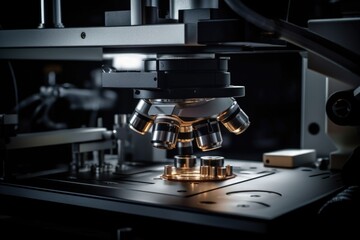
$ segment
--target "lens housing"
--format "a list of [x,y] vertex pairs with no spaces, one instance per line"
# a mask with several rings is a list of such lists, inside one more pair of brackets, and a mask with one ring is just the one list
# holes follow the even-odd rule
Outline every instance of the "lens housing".
[[142,135],[143,135],[148,132],[151,127],[153,124],[153,119],[142,114],[136,111],[135,110],[129,122],[129,127],[136,132]]
[[171,116],[163,115],[158,115],[154,122],[154,125],[152,134],[152,138],[151,143],[152,141],[153,146],[162,149],[174,149],[176,146],[176,144],[180,127],[180,121],[176,118]]
[[216,119],[206,119],[208,120],[203,120],[193,125],[194,129],[194,133],[198,148],[199,148],[203,151],[208,151],[222,147],[221,146],[223,141],[219,125]]
[[234,103],[225,111],[218,117],[219,121],[231,132],[237,135],[241,134],[243,132],[249,127],[250,123],[248,116],[245,113],[239,106],[235,100]]

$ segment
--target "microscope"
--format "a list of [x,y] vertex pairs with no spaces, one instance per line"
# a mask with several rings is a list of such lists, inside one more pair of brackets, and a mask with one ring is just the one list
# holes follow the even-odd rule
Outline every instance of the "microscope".
[[[245,84],[233,81],[230,65],[232,57],[243,53],[247,57],[261,52],[301,54],[302,59],[296,68],[301,70],[303,85],[301,113],[301,148],[313,148],[325,159],[334,148],[333,141],[326,145],[329,136],[339,141],[340,155],[347,157],[357,144],[357,136],[349,140],[341,129],[333,135],[322,134],[329,119],[340,125],[350,126],[351,135],[357,135],[359,100],[358,80],[359,76],[359,56],[351,50],[342,47],[344,38],[331,40],[333,36],[324,30],[328,24],[342,23],[349,31],[359,24],[359,19],[310,21],[310,31],[293,25],[289,22],[265,17],[252,10],[240,0],[205,0],[170,1],[129,0],[127,9],[104,11],[104,26],[68,27],[62,20],[62,4],[60,0],[46,1],[40,0],[40,23],[36,29],[0,29],[0,60],[54,60],[94,62],[99,64],[101,88],[108,90],[131,90],[131,98],[137,102],[128,115],[117,112],[110,127],[99,120],[98,125],[18,134],[16,127],[21,119],[15,114],[0,114],[1,165],[0,170],[0,193],[10,210],[24,205],[23,215],[42,207],[43,202],[52,206],[53,216],[43,218],[54,220],[59,214],[58,206],[64,207],[71,229],[75,227],[72,217],[85,209],[87,217],[75,222],[89,228],[113,231],[115,225],[118,237],[132,225],[143,238],[156,236],[163,231],[149,229],[149,219],[155,221],[160,228],[169,227],[184,238],[189,236],[189,229],[197,230],[193,236],[223,236],[231,231],[242,236],[282,236],[284,228],[298,231],[299,225],[317,229],[313,210],[322,201],[345,188],[339,171],[344,162],[331,159],[330,168],[318,168],[316,160],[294,167],[265,166],[263,162],[231,158],[218,154],[224,143],[224,132],[240,138],[250,130],[254,122],[241,105],[239,99],[245,97]],[[41,87],[41,97],[66,97],[79,101],[76,107],[92,106],[93,92],[76,90],[62,86]],[[173,156],[156,156],[154,161],[134,161],[126,159],[126,142],[129,136],[135,137],[129,145],[138,147],[138,152],[150,148],[163,153],[172,152]],[[328,97],[327,78],[336,78],[346,83],[346,89]],[[314,71],[327,80],[315,91],[314,87]],[[109,92],[107,99],[97,95],[104,106],[113,105],[114,96]],[[50,1],[52,5],[52,24],[45,18]],[[266,128],[275,127],[265,118]],[[130,105],[128,99],[118,103],[125,106]],[[299,231],[308,237],[309,231]],[[266,109],[271,115],[275,109]],[[320,92],[325,98],[319,98]]]
[[[175,150],[179,153],[174,156],[174,165],[165,165],[162,177],[167,180],[184,181],[202,181],[223,180],[234,177],[231,165],[224,165],[224,156],[202,156],[199,161],[193,150],[193,141],[202,152],[207,152],[221,147],[223,140],[219,124],[222,124],[230,132],[238,135],[245,131],[250,124],[249,118],[234,98],[245,96],[245,86],[232,86],[228,65],[229,57],[219,55],[216,50],[207,49],[206,44],[197,44],[194,50],[191,41],[182,46],[167,49],[165,45],[158,47],[156,52],[142,60],[140,68],[135,72],[120,66],[120,70],[113,67],[103,66],[103,87],[134,88],[133,97],[139,101],[129,121],[129,128],[142,135],[152,132],[151,143],[153,147],[165,150]],[[189,35],[196,39],[209,37],[209,27],[215,23],[209,17],[218,14],[219,1],[170,1],[169,10],[170,15],[167,21],[173,21],[186,24],[185,38]],[[149,23],[161,22],[157,14],[159,5],[142,1],[131,1],[131,23],[135,27],[147,27]],[[204,28],[204,34],[196,36],[189,31],[198,28]],[[225,22],[224,25],[234,29],[233,21]],[[204,27],[197,25],[199,19],[204,20]]]
[[[174,54],[165,56],[167,58],[148,59],[144,60],[144,71],[135,74],[144,76],[149,75],[148,79],[143,80],[155,82],[154,87],[142,88],[135,88],[133,97],[140,99],[130,119],[129,125],[132,130],[143,135],[152,130],[151,142],[153,147],[168,150],[177,149],[178,153],[174,158],[174,166],[168,165],[164,166],[164,178],[170,180],[184,180],[188,181],[199,180],[218,180],[233,177],[231,165],[224,166],[224,156],[202,156],[200,166],[193,150],[194,139],[198,148],[205,152],[220,148],[222,143],[222,137],[219,123],[223,124],[229,131],[237,135],[245,131],[250,123],[247,115],[239,106],[234,97],[242,97],[245,93],[244,86],[231,86],[230,74],[227,70],[227,58],[211,56],[213,54],[180,56]],[[112,71],[103,73],[103,83],[107,86],[114,85],[113,81],[123,81],[122,72],[110,70]]]

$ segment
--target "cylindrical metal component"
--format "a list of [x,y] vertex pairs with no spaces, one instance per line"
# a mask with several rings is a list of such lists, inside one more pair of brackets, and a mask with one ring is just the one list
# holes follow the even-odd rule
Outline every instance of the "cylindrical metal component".
[[209,166],[205,165],[204,166],[200,166],[200,176],[203,177],[207,177],[209,176],[210,168]]
[[173,166],[169,165],[165,165],[164,168],[164,175],[167,176],[171,176],[173,171]]
[[192,142],[182,142],[178,140],[177,143],[178,154],[181,155],[192,155],[193,153],[193,146]]
[[45,28],[46,24],[45,13],[46,12],[45,7],[45,0],[40,0],[40,23],[38,27],[39,28]]
[[55,28],[64,28],[64,26],[62,22],[61,9],[61,0],[53,0],[53,23]]
[[225,178],[227,176],[226,173],[226,167],[217,167],[217,177],[221,178]]
[[130,24],[133,25],[155,24],[157,23],[158,19],[158,12],[159,4],[160,6],[159,0],[131,0],[130,3]]
[[174,158],[174,164],[175,168],[188,169],[192,168],[196,166],[196,156],[194,155],[186,156],[176,155]]
[[135,109],[135,111],[136,111],[143,114],[144,115],[150,115],[149,112],[150,107],[151,109],[152,103],[144,99],[140,99]]
[[203,151],[207,151],[215,149],[221,147],[222,142],[222,138],[219,125],[217,121],[213,119],[209,119],[205,121],[201,121],[193,125],[194,129],[195,129],[194,133],[196,138],[197,146]]
[[237,135],[243,132],[249,127],[250,123],[248,116],[243,111],[239,106],[235,100],[234,102],[230,108],[228,109],[218,117],[219,121],[221,121],[224,126],[231,132],[236,134]]
[[114,117],[114,124],[118,126],[122,127],[126,126],[127,122],[127,114],[115,114]]
[[203,166],[209,166],[222,167],[224,164],[224,157],[220,156],[201,156],[200,159],[200,165]]
[[191,125],[187,126],[180,125],[180,130],[178,135],[177,144],[178,154],[181,155],[192,155],[193,153],[193,142],[192,144],[193,138],[193,129]]
[[143,135],[148,132],[148,131],[151,127],[153,124],[153,119],[144,115],[140,114],[139,112],[135,111],[132,116],[129,122],[129,127],[133,130]]
[[191,142],[193,139],[193,127],[191,125],[187,126],[181,125],[180,128],[178,137],[178,141],[183,142]]
[[226,165],[226,176],[229,176],[233,175],[233,167],[230,165]]
[[154,122],[154,126],[152,138],[151,142],[152,142],[153,146],[158,148],[165,149],[174,149],[176,146],[177,139],[179,131],[180,125],[180,124],[179,120],[171,116],[167,116],[166,115],[162,116],[157,116],[157,117]]
[[131,25],[141,25],[143,20],[143,15],[142,13],[144,5],[143,6],[144,1],[142,0],[131,0],[130,3],[130,21]]
[[209,177],[214,178],[217,176],[217,167],[213,166],[212,166],[210,167],[209,168]]
[[174,19],[178,20],[179,16],[179,12],[177,11],[184,9],[188,9],[207,8],[218,8],[218,0],[180,0],[182,1],[174,0],[170,0],[170,19]]

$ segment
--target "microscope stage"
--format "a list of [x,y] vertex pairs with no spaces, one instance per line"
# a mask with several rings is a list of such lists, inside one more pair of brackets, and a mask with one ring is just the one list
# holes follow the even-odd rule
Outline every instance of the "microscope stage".
[[339,191],[342,187],[340,175],[332,172],[308,167],[301,167],[292,169],[263,167],[262,162],[226,159],[226,163],[232,164],[235,177],[221,181],[188,181],[184,182],[165,180],[161,178],[164,164],[145,165],[132,163],[124,164],[122,169],[117,171],[84,171],[76,174],[60,173],[27,179],[15,180],[10,183],[1,183],[0,192],[7,195],[28,198],[122,213],[167,220],[250,232],[265,233],[269,230],[267,225],[279,218],[325,198]]

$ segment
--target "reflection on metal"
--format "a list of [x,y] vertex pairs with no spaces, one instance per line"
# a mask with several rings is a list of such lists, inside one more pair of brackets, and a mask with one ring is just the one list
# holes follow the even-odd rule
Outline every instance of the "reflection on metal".
[[236,176],[233,172],[231,164],[224,166],[224,157],[220,156],[204,156],[200,157],[200,166],[197,166],[196,159],[197,161],[197,157],[193,155],[186,155],[182,156],[177,154],[174,158],[174,165],[165,165],[163,174],[161,177],[166,180],[177,181],[220,181],[233,178]]

